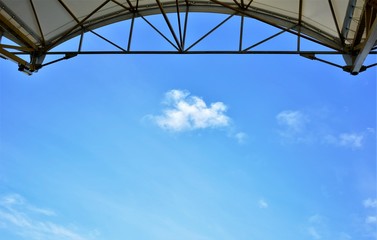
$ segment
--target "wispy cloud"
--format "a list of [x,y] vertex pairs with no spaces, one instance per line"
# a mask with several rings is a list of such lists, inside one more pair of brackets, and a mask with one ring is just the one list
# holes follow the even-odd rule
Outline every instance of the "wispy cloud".
[[377,216],[367,216],[365,222],[368,224],[376,224],[377,222]]
[[373,199],[369,198],[367,200],[366,198],[363,202],[364,207],[367,208],[377,208],[377,199]]
[[299,111],[286,110],[281,112],[277,114],[276,118],[279,124],[283,126],[291,133],[296,133],[301,131],[304,129],[305,125],[308,121],[308,119],[306,115]]
[[243,132],[239,132],[235,134],[234,133],[234,138],[236,139],[238,143],[243,144],[245,143],[248,137],[249,136],[245,133]]
[[349,146],[358,148],[362,146],[363,138],[365,137],[361,134],[357,134],[343,133],[339,135],[339,141],[340,145],[345,146]]
[[368,198],[363,201],[362,202],[363,208],[364,206],[366,212],[364,216],[364,221],[363,225],[364,233],[365,235],[370,236],[374,239],[377,239],[377,217],[376,213],[377,205],[377,198]]
[[324,139],[326,143],[339,146],[352,148],[355,149],[360,148],[363,146],[364,138],[364,134],[360,133],[342,133],[337,136],[329,135],[325,135]]
[[31,205],[21,196],[17,194],[9,194],[0,198],[0,206],[1,206],[8,209],[15,207],[21,208],[27,211],[31,212],[48,216],[54,216],[55,212],[49,209],[43,208],[39,208],[35,206]]
[[307,130],[307,126],[310,121],[309,117],[301,111],[286,110],[282,111],[276,115],[276,121],[280,127],[278,131],[284,143],[288,142],[289,143],[295,143],[310,142],[312,137]]
[[276,116],[276,121],[280,127],[278,131],[284,142],[299,143],[310,143],[308,144],[319,143],[346,148],[355,150],[363,147],[367,139],[370,135],[374,135],[375,131],[374,128],[365,128],[365,130],[359,131],[337,131],[336,127],[329,126],[327,122],[327,117],[318,117],[318,114],[313,113],[314,111],[286,110],[279,112]]
[[317,240],[328,237],[329,235],[327,223],[327,218],[319,214],[314,214],[308,218],[308,229],[307,227],[308,234],[313,238],[311,239]]
[[310,216],[308,219],[309,223],[314,224],[323,224],[325,220],[324,217],[318,214],[317,214]]
[[316,214],[309,216],[307,220],[307,224],[306,229],[307,233],[313,240],[328,239],[347,240],[351,240],[352,236],[348,233],[343,231],[343,230],[338,231],[338,230],[336,222],[330,221],[330,219],[323,215],[316,213]]
[[351,240],[352,238],[350,235],[344,232],[340,232],[342,233],[339,233],[339,240]]
[[316,228],[312,227],[309,227],[308,230],[309,235],[314,239],[317,240],[321,239],[322,237],[318,232]]
[[178,132],[200,129],[224,127],[229,126],[230,122],[230,118],[225,113],[227,110],[227,106],[221,102],[212,103],[208,105],[203,99],[197,96],[192,96],[188,91],[176,90],[171,90],[166,93],[164,102],[167,107],[163,110],[163,114],[158,116],[152,116],[152,119],[156,122],[158,126],[169,131]]
[[17,194],[9,194],[5,196],[4,195],[1,199],[0,197],[0,205],[2,206],[6,206],[8,207],[14,205],[23,205],[25,202],[24,198]]
[[268,208],[269,206],[267,202],[263,199],[260,199],[258,202],[258,204],[259,208],[264,209]]
[[76,231],[48,220],[45,219],[56,214],[53,211],[37,207],[30,204],[21,196],[17,194],[10,194],[0,198],[0,220],[1,224],[0,227],[10,232],[21,236],[27,239],[36,240],[44,239],[65,240],[87,240],[89,239]]

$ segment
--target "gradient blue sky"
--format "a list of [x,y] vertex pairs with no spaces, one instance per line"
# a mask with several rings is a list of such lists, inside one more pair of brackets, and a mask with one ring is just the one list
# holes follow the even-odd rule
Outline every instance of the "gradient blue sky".
[[[354,77],[333,67],[297,56],[205,55],[115,55],[109,56],[81,56],[46,67],[30,77],[18,72],[15,63],[0,60],[0,240],[122,240],[127,239],[150,240],[223,240],[327,240],[364,240],[377,239],[376,155],[376,67]],[[235,22],[231,22],[199,48],[226,45],[231,32],[238,28]],[[138,44],[161,44],[141,27]],[[288,35],[267,44],[270,49],[287,45],[292,37]],[[118,24],[98,31],[117,38],[122,25]],[[87,50],[105,43],[90,36]],[[257,24],[259,36],[268,35],[269,28]],[[192,29],[198,27],[202,20],[193,18]],[[377,59],[372,57],[368,62],[373,63]]]

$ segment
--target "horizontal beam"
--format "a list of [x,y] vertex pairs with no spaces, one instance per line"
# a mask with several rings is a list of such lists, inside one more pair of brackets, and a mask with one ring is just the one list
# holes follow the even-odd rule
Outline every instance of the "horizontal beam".
[[33,49],[28,47],[21,46],[17,46],[5,44],[0,44],[0,48],[7,49],[19,50],[20,51],[33,52]]
[[23,59],[4,49],[0,47],[0,57],[10,60],[18,64],[19,68],[19,70],[29,75],[31,75],[32,71],[29,63],[27,62]]
[[[280,51],[276,50],[270,51],[266,50],[266,51],[251,50],[247,51],[217,50],[204,50],[202,51],[189,51],[185,52],[173,51],[57,51],[47,52],[46,55],[64,55],[68,54],[83,55],[96,55],[94,54],[102,55],[106,55],[113,54],[117,55],[122,54],[128,55],[139,54],[257,54],[276,55],[280,55],[278,54],[285,55],[306,54],[329,55],[343,55],[344,53],[336,51]],[[27,55],[30,53],[20,52],[11,52],[12,54],[19,55]],[[377,51],[373,51],[368,54],[377,54]]]

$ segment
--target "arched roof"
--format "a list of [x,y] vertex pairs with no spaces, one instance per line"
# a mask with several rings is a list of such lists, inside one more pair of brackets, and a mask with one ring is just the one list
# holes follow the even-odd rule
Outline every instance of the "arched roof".
[[[0,30],[3,35],[20,45],[12,48],[36,55],[43,55],[47,53],[53,48],[66,41],[87,31],[116,22],[142,16],[157,14],[164,14],[175,12],[203,12],[233,14],[253,18],[303,37],[330,48],[344,55],[351,72],[359,72],[366,57],[376,46],[377,32],[376,14],[377,10],[377,0],[193,0],[64,0],[0,0]],[[3,44],[0,49],[2,56],[8,58],[13,57]],[[28,65],[31,70],[35,70],[33,64],[40,64],[42,60],[36,60]],[[13,60],[17,60],[16,55]]]

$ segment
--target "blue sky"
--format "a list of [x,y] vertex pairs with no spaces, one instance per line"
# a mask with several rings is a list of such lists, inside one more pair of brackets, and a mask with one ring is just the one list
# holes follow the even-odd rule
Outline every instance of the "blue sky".
[[[133,239],[147,240],[192,239],[319,240],[377,239],[376,152],[376,67],[354,77],[328,65],[296,56],[206,55],[112,55],[106,56],[81,56],[45,67],[31,77],[18,72],[15,63],[0,60],[0,239],[17,240],[25,239],[38,240],[110,240]],[[226,46],[234,22],[230,22],[218,35],[199,46],[205,48],[220,40]],[[141,31],[141,38],[134,44],[157,44],[158,40],[151,42],[148,33]],[[118,24],[98,31],[117,37]],[[277,44],[288,45],[289,35],[267,45],[273,49]],[[92,41],[84,47],[88,49],[104,42],[88,37]],[[260,35],[269,34],[262,24],[259,30]],[[193,27],[201,23],[193,19]],[[375,57],[367,61],[375,62]]]

